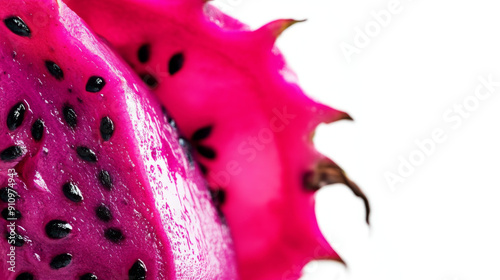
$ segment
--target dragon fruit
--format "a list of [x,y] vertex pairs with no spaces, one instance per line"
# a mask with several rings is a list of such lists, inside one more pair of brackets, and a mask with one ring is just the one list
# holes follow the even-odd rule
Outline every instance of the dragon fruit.
[[314,212],[314,193],[326,184],[343,183],[365,202],[368,223],[369,209],[368,200],[358,186],[350,180],[337,164],[315,150],[312,140],[313,132],[318,124],[350,119],[349,115],[316,102],[307,97],[297,84],[295,74],[288,68],[282,55],[275,46],[276,38],[297,20],[277,20],[253,31],[237,20],[228,16],[201,0],[65,0],[98,34],[104,37],[144,80],[176,120],[182,133],[187,136],[195,150],[195,155],[233,235],[241,279],[298,279],[305,263],[316,258],[343,261],[320,232]]
[[3,218],[0,223],[3,240],[0,244],[0,280],[103,279],[237,279],[236,264],[231,238],[213,203],[205,181],[189,156],[186,141],[180,137],[168,116],[164,115],[161,105],[124,62],[110,51],[63,2],[53,0],[0,0],[0,162],[0,205]]

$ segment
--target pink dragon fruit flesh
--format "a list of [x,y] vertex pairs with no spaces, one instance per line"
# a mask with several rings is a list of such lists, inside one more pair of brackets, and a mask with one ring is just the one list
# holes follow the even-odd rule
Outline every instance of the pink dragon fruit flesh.
[[296,20],[276,20],[255,31],[200,0],[66,0],[69,6],[87,22],[95,31],[106,39],[143,79],[156,94],[177,122],[181,131],[191,142],[195,150],[195,156],[201,167],[231,230],[235,246],[241,279],[298,279],[305,263],[315,259],[342,260],[319,230],[314,211],[314,193],[326,184],[343,183],[365,202],[368,222],[369,202],[358,186],[349,179],[339,166],[316,150],[312,141],[312,136],[317,125],[350,118],[347,114],[316,102],[307,97],[297,84],[294,73],[288,68],[282,55],[275,46],[276,38]]
[[187,141],[181,138],[175,128],[171,126],[158,101],[128,67],[104,45],[64,3],[54,0],[0,0],[0,204],[2,216],[0,227],[3,241],[0,245],[0,280],[106,279],[110,280],[135,279],[238,279],[234,250],[228,229],[221,221],[204,180],[188,154]]

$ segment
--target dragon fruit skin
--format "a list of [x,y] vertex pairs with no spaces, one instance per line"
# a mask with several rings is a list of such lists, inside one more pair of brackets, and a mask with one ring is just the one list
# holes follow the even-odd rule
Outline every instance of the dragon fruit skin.
[[[0,0],[0,156],[0,174],[1,210],[7,209],[10,187],[20,196],[12,204],[21,216],[15,221],[0,220],[1,235],[8,238],[8,224],[15,222],[15,239],[3,239],[0,245],[0,279],[111,279],[237,279],[233,246],[227,228],[221,222],[204,181],[188,156],[176,130],[170,126],[157,100],[132,73],[126,65],[107,48],[63,2],[48,0]],[[15,268],[7,262],[13,247],[15,252]],[[15,171],[19,176],[9,176]]]
[[349,180],[338,165],[315,150],[311,137],[317,125],[350,118],[347,114],[315,102],[306,96],[297,84],[295,75],[286,65],[284,58],[274,45],[277,37],[296,20],[276,20],[255,31],[200,0],[158,0],[150,1],[128,0],[85,1],[65,0],[98,34],[106,38],[153,90],[178,122],[181,132],[189,137],[197,151],[196,156],[212,189],[220,199],[219,204],[233,235],[240,272],[242,279],[298,279],[306,262],[316,259],[342,260],[320,232],[314,212],[314,192],[326,185],[340,183],[347,185],[366,203],[368,221],[369,206],[367,199],[356,184]]

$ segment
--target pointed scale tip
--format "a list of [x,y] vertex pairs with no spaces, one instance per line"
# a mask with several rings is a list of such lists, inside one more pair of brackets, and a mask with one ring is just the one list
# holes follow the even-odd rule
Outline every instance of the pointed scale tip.
[[369,201],[367,197],[358,185],[351,180],[349,178],[346,174],[343,169],[339,167],[336,163],[331,160],[327,158],[323,158],[325,159],[319,160],[315,168],[309,172],[306,173],[303,179],[303,184],[306,190],[313,191],[317,191],[322,188],[328,185],[337,184],[342,184],[348,187],[353,193],[356,196],[362,200],[365,207],[365,219],[367,224],[370,225],[370,217],[371,209]]
[[317,260],[322,260],[336,262],[334,263],[339,263],[341,265],[347,270],[349,269],[349,265],[345,262],[343,258],[338,255],[337,255],[333,257],[321,258],[317,258]]
[[349,269],[349,267],[345,261],[340,257],[338,257],[340,258],[335,261],[337,262],[344,266],[344,268]]
[[326,123],[331,123],[344,120],[350,121],[354,121],[354,119],[347,113],[346,112],[330,108],[328,108],[329,113],[327,118],[326,119]]
[[274,41],[286,30],[290,27],[298,23],[304,22],[307,20],[284,19],[280,19],[271,22],[263,26],[255,32],[260,33],[262,33],[266,35],[266,37],[270,38]]
[[341,120],[354,121],[354,120],[348,113],[342,112],[342,113],[338,120]]
[[343,120],[350,121],[354,121],[354,119],[347,113],[343,111],[338,110],[325,105],[320,104],[316,105],[318,106],[320,114],[317,114],[317,124],[324,123],[328,124]]

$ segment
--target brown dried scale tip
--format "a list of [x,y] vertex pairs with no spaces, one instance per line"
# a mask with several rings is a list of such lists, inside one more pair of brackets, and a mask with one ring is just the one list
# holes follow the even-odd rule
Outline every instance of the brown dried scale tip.
[[306,172],[303,179],[303,184],[305,189],[311,191],[316,191],[320,189],[325,186],[339,183],[345,185],[358,197],[362,199],[365,206],[366,214],[366,221],[369,225],[370,209],[370,205],[368,199],[359,186],[349,179],[343,170],[336,164],[332,161],[326,159],[319,162],[316,166],[314,170]]

